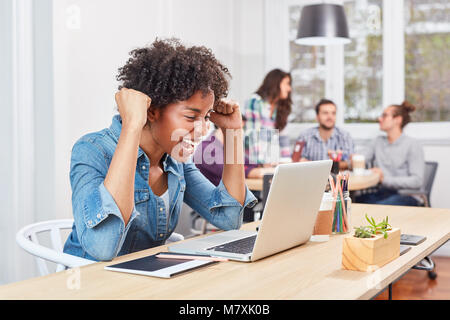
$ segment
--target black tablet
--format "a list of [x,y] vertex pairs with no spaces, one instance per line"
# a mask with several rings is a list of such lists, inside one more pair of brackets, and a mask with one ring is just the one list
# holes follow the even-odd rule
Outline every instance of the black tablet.
[[153,255],[128,261],[104,267],[105,270],[129,273],[165,278],[169,278],[175,275],[191,270],[217,262],[213,261],[189,259],[168,259],[156,258],[157,254]]
[[400,243],[400,244],[405,245],[417,245],[421,243],[426,240],[426,238],[425,236],[406,234],[401,234]]

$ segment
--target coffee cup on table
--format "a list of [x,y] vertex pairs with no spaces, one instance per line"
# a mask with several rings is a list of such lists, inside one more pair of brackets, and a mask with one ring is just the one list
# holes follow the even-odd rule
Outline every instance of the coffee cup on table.
[[357,175],[363,175],[365,171],[365,156],[361,154],[354,154],[351,161],[352,163],[352,169],[354,174]]
[[331,193],[324,193],[319,211],[317,215],[312,235],[310,240],[316,242],[329,241],[329,236],[332,232],[333,212],[332,213],[333,205],[333,198]]

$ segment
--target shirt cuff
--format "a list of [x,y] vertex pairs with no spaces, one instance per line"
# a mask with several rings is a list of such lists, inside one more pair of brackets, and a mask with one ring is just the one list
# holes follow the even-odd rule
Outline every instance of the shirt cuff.
[[234,198],[229,194],[222,180],[221,180],[219,184],[213,193],[210,202],[209,207],[210,211],[215,208],[219,207],[228,206],[237,206],[242,208],[242,209],[246,207],[251,208],[257,204],[258,200],[248,188],[246,185],[246,194],[243,206]]
[[[133,210],[127,225],[126,226],[121,213],[115,201],[110,193],[106,188],[103,182],[99,186],[98,190],[100,197],[100,203],[99,210],[94,211],[92,210],[88,216],[85,216],[85,221],[88,228],[93,228],[97,226],[110,215],[114,215],[119,219],[121,223],[121,227],[118,228],[118,230],[124,230],[121,233],[121,239],[120,243],[122,244],[125,238],[130,227],[132,222],[139,214],[139,213],[134,206]],[[120,244],[119,248],[122,246]]]

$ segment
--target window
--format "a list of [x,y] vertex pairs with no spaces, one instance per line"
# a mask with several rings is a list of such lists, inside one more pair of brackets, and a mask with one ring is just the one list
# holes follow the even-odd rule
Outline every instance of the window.
[[361,122],[374,121],[382,110],[383,66],[382,11],[382,0],[353,0],[343,2],[349,28],[350,37],[352,42],[344,46],[344,96],[345,110],[344,117],[347,122]]
[[[337,119],[337,123],[350,122],[374,122],[385,107],[391,103],[401,103],[403,98],[414,104],[419,109],[413,114],[413,121],[419,122],[436,121],[450,121],[450,28],[450,0],[341,0],[346,13],[352,42],[342,47],[306,46],[296,45],[295,41],[301,10],[305,2],[300,4],[295,0],[285,0],[289,17],[289,58],[292,76],[292,86],[293,111],[289,122],[304,122],[313,121],[315,117],[314,106],[319,99],[325,97],[335,100],[339,105],[344,103],[344,111]],[[278,11],[274,11],[269,28],[279,28],[275,16]]]
[[450,13],[450,0],[404,0],[405,33],[405,98],[419,108],[413,114],[413,121],[450,121]]
[[315,121],[315,113],[314,109],[315,105],[321,98],[325,97],[325,77],[326,73],[325,56],[325,50],[323,46],[309,46],[299,45],[294,42],[296,38],[297,32],[302,6],[297,5],[289,6],[289,35],[290,53],[289,51],[292,81],[292,91],[291,95],[294,106],[289,121],[296,122]]

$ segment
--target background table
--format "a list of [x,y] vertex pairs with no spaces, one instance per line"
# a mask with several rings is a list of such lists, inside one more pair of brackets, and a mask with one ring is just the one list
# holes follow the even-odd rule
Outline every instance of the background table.
[[362,175],[358,175],[350,174],[349,181],[349,191],[355,191],[370,188],[375,186],[378,185],[379,181],[379,175],[371,171],[370,172],[369,174]]
[[[96,263],[77,269],[64,271],[46,276],[0,286],[0,299],[235,299],[367,299],[371,298],[448,240],[450,236],[450,209],[440,209],[353,204],[352,225],[359,225],[364,222],[364,214],[372,216],[378,221],[388,215],[389,221],[393,226],[401,228],[402,233],[425,235],[428,239],[398,258],[372,273],[345,270],[341,270],[342,235],[332,235],[327,243],[308,243],[252,263],[234,262],[222,262],[168,279],[164,279],[107,271],[103,270],[104,266],[145,256],[166,250],[166,245],[119,257],[109,262]],[[255,229],[257,222],[243,225],[243,229]]]
[[[355,191],[365,189],[376,186],[379,182],[379,176],[371,171],[370,174],[362,175],[355,175],[351,174],[349,180],[349,191]],[[259,179],[253,178],[249,179],[246,179],[246,183],[250,190],[257,191],[262,191],[263,185],[263,179],[261,178]]]
[[246,181],[246,183],[249,189],[253,191],[262,191],[263,187],[263,179],[261,178],[247,178]]

